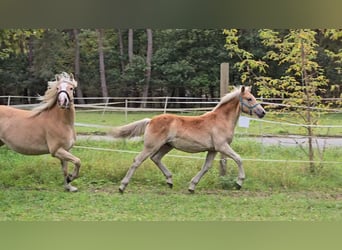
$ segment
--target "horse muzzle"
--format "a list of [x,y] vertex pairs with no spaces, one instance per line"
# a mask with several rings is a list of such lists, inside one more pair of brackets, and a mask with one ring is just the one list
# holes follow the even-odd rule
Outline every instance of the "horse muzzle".
[[69,94],[65,91],[61,90],[63,91],[58,92],[58,96],[57,101],[59,107],[63,109],[69,109],[71,104],[71,102]]
[[256,114],[258,118],[262,118],[266,115],[266,111],[263,109],[261,105],[257,106],[259,107],[254,108],[254,110],[253,110],[255,114]]

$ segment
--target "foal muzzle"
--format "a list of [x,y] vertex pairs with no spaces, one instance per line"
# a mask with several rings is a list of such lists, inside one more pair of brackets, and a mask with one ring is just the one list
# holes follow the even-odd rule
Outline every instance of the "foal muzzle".
[[[252,116],[253,112],[254,110],[254,112],[259,118],[263,118],[264,117],[266,113],[264,109],[262,108],[260,103],[257,103],[253,105],[249,105],[243,102],[243,101],[240,95],[240,103],[242,108],[245,107],[247,107],[249,111],[248,113]],[[256,109],[260,104],[260,108],[255,110]]]

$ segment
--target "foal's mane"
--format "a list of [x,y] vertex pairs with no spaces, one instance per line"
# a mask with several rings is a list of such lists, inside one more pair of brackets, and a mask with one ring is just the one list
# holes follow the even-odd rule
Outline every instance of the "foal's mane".
[[[213,111],[217,109],[223,105],[227,103],[236,97],[241,93],[241,87],[237,88],[238,87],[234,87],[233,91],[229,93],[222,97],[220,101],[217,105],[213,110]],[[247,89],[248,91],[248,88]]]
[[48,87],[44,95],[39,97],[38,100],[42,101],[41,102],[37,107],[32,110],[34,114],[32,115],[34,116],[39,114],[46,110],[47,110],[51,108],[56,104],[57,96],[58,92],[57,89],[60,83],[65,82],[66,82],[72,85],[76,88],[77,87],[77,83],[74,79],[72,74],[69,74],[65,72],[63,72],[60,74],[55,75],[56,80],[54,81],[48,81]]

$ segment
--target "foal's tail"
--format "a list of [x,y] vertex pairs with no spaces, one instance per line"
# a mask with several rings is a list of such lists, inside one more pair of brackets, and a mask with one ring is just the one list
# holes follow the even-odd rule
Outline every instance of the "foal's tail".
[[148,124],[150,123],[151,119],[147,118],[140,120],[123,126],[117,127],[114,128],[109,131],[108,134],[116,138],[131,138],[131,137],[143,135]]

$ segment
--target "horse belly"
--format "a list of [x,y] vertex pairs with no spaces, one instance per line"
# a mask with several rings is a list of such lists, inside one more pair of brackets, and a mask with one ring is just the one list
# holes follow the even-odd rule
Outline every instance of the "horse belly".
[[170,144],[175,148],[182,151],[190,153],[194,153],[206,151],[211,150],[213,150],[213,147],[207,142],[205,140],[201,141],[190,140],[180,139],[175,139],[168,143]]
[[49,152],[48,146],[44,143],[32,144],[23,143],[11,142],[3,140],[2,140],[9,148],[21,154],[28,155],[35,155],[48,154]]

